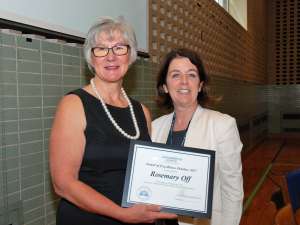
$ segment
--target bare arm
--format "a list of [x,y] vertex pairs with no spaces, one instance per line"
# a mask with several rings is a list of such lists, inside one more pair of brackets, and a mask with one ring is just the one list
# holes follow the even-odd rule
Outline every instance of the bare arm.
[[147,125],[149,134],[151,137],[151,124],[152,120],[151,118],[151,114],[149,110],[146,106],[142,104],[142,109],[143,107],[144,114],[146,118]]
[[159,212],[159,207],[155,206],[136,205],[130,208],[122,208],[89,186],[77,179],[84,152],[85,142],[84,130],[86,126],[85,116],[82,104],[79,98],[74,95],[68,95],[63,98],[58,107],[52,129],[50,139],[49,153],[50,159],[50,169],[54,188],[57,194],[65,198],[79,207],[87,211],[111,217],[127,223],[148,223],[160,218],[174,218],[174,215],[162,213]]
[[77,96],[69,95],[63,98],[58,107],[52,129],[50,139],[50,167],[54,188],[56,193],[72,202],[81,208],[91,212],[104,214],[105,215],[109,214],[109,210],[119,211],[118,206],[103,196],[87,185],[78,180],[78,174],[84,151],[85,142],[84,131],[86,124],[85,117],[81,101]]

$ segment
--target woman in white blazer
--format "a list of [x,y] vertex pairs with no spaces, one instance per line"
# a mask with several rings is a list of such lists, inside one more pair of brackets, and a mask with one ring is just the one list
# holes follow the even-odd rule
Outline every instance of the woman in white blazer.
[[196,52],[186,49],[178,49],[172,51],[167,54],[159,72],[157,85],[159,105],[174,111],[169,114],[161,117],[152,122],[152,141],[174,145],[214,150],[215,152],[215,166],[213,196],[212,213],[211,220],[190,220],[195,224],[226,225],[238,225],[240,221],[242,211],[243,189],[242,168],[240,155],[242,147],[235,119],[228,115],[202,107],[208,103],[209,98],[206,89],[208,78],[201,59]]

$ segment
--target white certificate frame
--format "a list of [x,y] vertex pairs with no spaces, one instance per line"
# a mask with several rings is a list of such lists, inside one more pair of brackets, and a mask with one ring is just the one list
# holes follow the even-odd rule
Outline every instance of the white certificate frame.
[[181,147],[157,143],[132,140],[130,145],[123,193],[122,204],[123,207],[129,207],[135,204],[152,204],[161,206],[161,211],[199,218],[211,218],[212,209],[213,189],[214,172],[215,162],[215,151],[188,147]]

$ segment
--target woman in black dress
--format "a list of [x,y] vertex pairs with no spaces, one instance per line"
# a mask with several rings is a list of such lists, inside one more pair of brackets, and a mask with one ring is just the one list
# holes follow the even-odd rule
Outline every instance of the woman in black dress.
[[50,170],[55,191],[62,198],[59,204],[57,214],[57,225],[109,225],[153,223],[158,219],[164,219],[177,218],[174,214],[160,212],[159,206],[147,205],[135,205],[129,208],[121,208],[121,203],[129,143],[131,139],[150,141],[149,133],[151,117],[147,108],[135,100],[128,98],[122,86],[123,79],[130,65],[136,60],[137,52],[137,46],[134,32],[129,25],[120,19],[115,20],[107,18],[99,21],[90,28],[84,47],[84,54],[89,67],[95,75],[91,80],[89,85],[74,91],[63,97],[58,106],[50,137]]

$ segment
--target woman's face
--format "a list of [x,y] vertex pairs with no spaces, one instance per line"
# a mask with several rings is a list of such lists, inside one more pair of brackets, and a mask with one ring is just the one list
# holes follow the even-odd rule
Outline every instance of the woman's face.
[[198,93],[201,89],[203,84],[200,80],[199,73],[197,67],[193,64],[191,62],[188,58],[184,57],[177,57],[171,61],[169,66],[167,75],[166,79],[166,83],[163,87],[165,92],[169,93],[170,96],[173,102],[174,108],[179,107],[185,108],[194,107],[198,105],[197,99]]
[[[100,57],[95,57],[92,52],[92,58],[91,62],[96,74],[96,77],[106,82],[117,82],[122,80],[128,69],[129,65],[129,60],[130,48],[127,54],[119,56],[115,55],[110,48],[108,56]],[[124,39],[121,33],[115,30],[111,36],[107,33],[103,32],[98,35],[97,45],[94,47],[111,48],[119,45],[125,45],[127,44]]]

